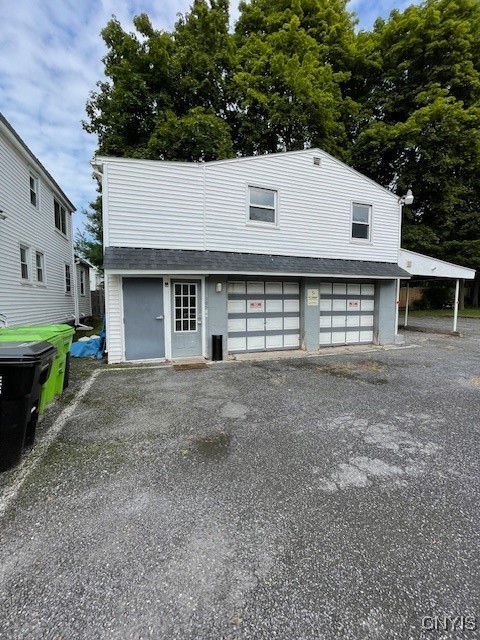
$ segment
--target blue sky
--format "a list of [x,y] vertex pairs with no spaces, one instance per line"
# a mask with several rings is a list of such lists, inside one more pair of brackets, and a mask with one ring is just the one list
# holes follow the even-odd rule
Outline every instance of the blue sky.
[[[186,13],[191,0],[0,0],[0,110],[34,153],[51,173],[76,207],[75,228],[83,228],[83,216],[81,212],[96,195],[89,162],[93,156],[96,146],[96,138],[83,131],[81,121],[86,117],[85,106],[89,93],[103,76],[101,62],[105,49],[99,33],[114,13],[125,29],[132,30],[132,17],[142,12],[147,12],[156,28],[171,30],[178,13]],[[387,17],[392,8],[404,9],[410,2],[402,0],[350,0],[349,9],[358,14],[360,29],[369,29],[378,16]]]

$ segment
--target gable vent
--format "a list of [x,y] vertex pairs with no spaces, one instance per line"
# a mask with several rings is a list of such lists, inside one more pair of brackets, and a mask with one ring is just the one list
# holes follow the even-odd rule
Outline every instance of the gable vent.
[[313,160],[313,164],[316,166],[320,166],[321,164],[321,158],[319,157],[314,157]]

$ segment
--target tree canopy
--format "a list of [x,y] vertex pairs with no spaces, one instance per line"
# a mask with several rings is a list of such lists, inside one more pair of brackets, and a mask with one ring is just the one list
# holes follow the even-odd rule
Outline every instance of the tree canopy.
[[[179,18],[171,32],[155,29],[146,13],[134,18],[135,31],[128,34],[114,17],[101,32],[108,50],[104,60],[105,79],[88,99],[85,129],[97,136],[100,154],[156,159],[200,161],[320,146],[401,196],[411,187],[416,197],[413,206],[405,208],[403,246],[480,269],[480,23],[479,0],[426,0],[403,11],[393,10],[388,19],[378,19],[371,31],[356,31],[356,16],[347,11],[347,0],[253,0],[240,2],[240,15],[233,31],[229,29],[229,0],[194,0],[189,12]],[[97,206],[89,213],[91,241],[84,235],[82,249],[93,262],[100,263],[95,243],[102,231]]]

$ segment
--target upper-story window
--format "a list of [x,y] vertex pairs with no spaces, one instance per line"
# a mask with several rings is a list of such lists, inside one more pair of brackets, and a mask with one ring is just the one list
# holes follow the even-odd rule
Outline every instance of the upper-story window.
[[370,240],[371,232],[371,206],[365,204],[353,203],[352,210],[352,239]]
[[65,208],[54,198],[54,207],[55,227],[65,235],[67,235],[67,217]]
[[273,190],[255,187],[249,187],[249,221],[256,222],[267,223],[275,225],[277,222],[277,192]]
[[29,179],[30,191],[30,202],[34,207],[38,208],[39,200],[39,181],[37,177],[30,173]]
[[22,280],[26,281],[30,280],[30,272],[29,268],[30,256],[30,249],[25,245],[20,245],[20,256],[21,276]]

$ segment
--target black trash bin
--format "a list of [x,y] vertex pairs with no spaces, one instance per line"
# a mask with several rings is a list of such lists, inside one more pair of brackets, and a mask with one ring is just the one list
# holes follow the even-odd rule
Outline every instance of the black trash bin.
[[212,361],[219,361],[223,360],[223,337],[220,333],[220,335],[212,335]]
[[42,387],[47,380],[56,350],[54,346],[47,342],[41,341],[0,343],[0,472],[10,469],[17,465],[20,461],[24,446],[32,446],[34,441],[36,425],[38,420],[38,409]]

